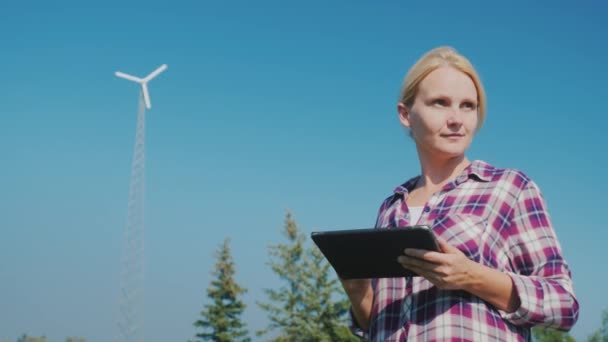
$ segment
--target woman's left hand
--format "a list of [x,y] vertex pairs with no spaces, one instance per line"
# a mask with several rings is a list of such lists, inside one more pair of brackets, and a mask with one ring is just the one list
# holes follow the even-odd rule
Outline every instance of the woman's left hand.
[[474,272],[476,267],[481,266],[477,263],[467,258],[465,254],[438,237],[439,246],[443,253],[425,250],[415,249],[404,249],[405,255],[399,256],[397,260],[403,267],[415,272],[419,275],[425,278],[436,286],[441,289],[458,290],[466,290],[470,285],[474,283]]

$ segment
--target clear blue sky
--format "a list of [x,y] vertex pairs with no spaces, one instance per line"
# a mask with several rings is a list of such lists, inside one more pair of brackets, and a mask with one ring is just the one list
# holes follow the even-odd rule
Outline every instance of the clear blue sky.
[[238,282],[248,288],[244,318],[253,332],[268,323],[254,302],[264,299],[262,290],[282,285],[267,268],[267,246],[283,241],[280,231],[286,209],[290,208],[303,231],[371,227],[381,201],[400,183],[419,172],[414,146],[400,127],[394,106],[404,73],[422,53],[439,45],[452,45],[470,58],[479,70],[488,94],[488,118],[467,156],[500,166],[522,169],[538,183],[545,195],[556,231],[571,267],[582,314],[572,333],[580,340],[600,325],[600,312],[608,307],[605,209],[607,186],[606,100],[608,7],[603,1],[547,1],[543,4],[472,2],[424,5],[410,1],[233,1],[161,2],[83,1],[58,2],[11,1],[0,4],[0,325],[0,338],[16,339],[19,334],[46,335],[50,341],[62,341],[67,336],[84,336],[88,342],[108,342],[115,332],[121,253],[137,107],[138,86],[113,76],[117,70],[143,76],[164,62],[170,68],[149,84],[153,109],[147,115],[147,156],[145,326],[145,341],[185,341],[195,335],[193,324],[203,306],[214,263],[213,254],[224,238],[231,237]]

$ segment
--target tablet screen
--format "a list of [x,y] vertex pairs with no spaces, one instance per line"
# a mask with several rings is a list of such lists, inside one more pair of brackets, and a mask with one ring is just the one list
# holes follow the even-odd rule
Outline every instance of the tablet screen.
[[339,230],[319,232],[313,232],[310,236],[340,277],[344,279],[401,277],[408,276],[416,276],[415,273],[404,268],[397,261],[397,257],[404,254],[404,249],[413,248],[440,251],[436,239],[429,226],[413,226],[409,227],[401,227],[370,229]]

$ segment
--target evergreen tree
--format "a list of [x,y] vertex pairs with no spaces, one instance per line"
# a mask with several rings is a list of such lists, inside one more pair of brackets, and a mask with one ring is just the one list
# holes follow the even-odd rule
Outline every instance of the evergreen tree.
[[287,211],[283,233],[288,240],[287,244],[279,244],[269,247],[269,253],[272,259],[268,264],[272,270],[286,285],[277,290],[265,289],[270,303],[257,303],[267,313],[271,324],[265,329],[257,332],[258,335],[263,335],[275,330],[280,330],[280,336],[273,340],[278,341],[296,341],[301,337],[307,324],[307,316],[303,303],[304,286],[303,263],[305,237],[299,230],[290,212]]
[[25,334],[23,334],[19,339],[18,337],[17,342],[47,342],[46,337],[44,336],[40,337],[36,337],[28,336]]
[[265,289],[270,303],[257,303],[261,308],[267,312],[270,322],[267,328],[258,332],[258,335],[268,334],[272,330],[279,330],[279,335],[273,341],[359,341],[350,332],[346,324],[346,315],[349,305],[331,268],[319,250],[315,247],[307,249],[305,244],[306,240],[305,235],[301,233],[291,213],[287,211],[283,233],[287,239],[287,243],[274,245],[269,247],[271,258],[269,265],[274,273],[278,275],[285,285],[277,290]]
[[207,290],[207,296],[213,303],[205,305],[205,309],[201,313],[202,319],[196,321],[193,326],[202,328],[203,332],[196,334],[196,337],[200,338],[205,341],[216,341],[220,342],[239,341],[250,341],[245,324],[241,320],[241,316],[246,306],[239,297],[247,290],[239,286],[234,279],[235,269],[229,246],[229,239],[226,237],[223,244],[216,254],[217,260],[213,274],[217,279],[212,280],[210,286]]
[[605,309],[602,315],[602,318],[601,327],[595,332],[590,336],[588,337],[587,342],[608,342],[608,309]]
[[304,263],[306,267],[304,271],[306,283],[304,299],[305,301],[304,305],[308,314],[309,318],[314,326],[311,336],[313,341],[360,341],[360,339],[352,334],[349,329],[347,315],[350,307],[350,303],[344,294],[342,287],[332,268],[315,244],[308,251],[308,257]]
[[532,332],[533,338],[535,342],[577,342],[569,333],[550,328],[543,327],[539,326],[532,327]]

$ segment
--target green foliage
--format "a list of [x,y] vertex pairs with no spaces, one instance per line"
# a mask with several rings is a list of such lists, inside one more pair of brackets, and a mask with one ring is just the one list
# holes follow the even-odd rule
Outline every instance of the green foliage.
[[347,326],[348,325],[347,316],[350,304],[344,295],[342,288],[330,265],[317,247],[314,244],[308,251],[308,257],[304,262],[305,267],[303,271],[305,278],[305,282],[304,305],[308,314],[309,320],[312,320],[311,340],[320,341],[361,341],[352,334]]
[[36,337],[28,336],[25,334],[24,334],[16,340],[18,341],[16,342],[47,342],[46,337],[42,336],[43,337]]
[[213,274],[217,279],[212,280],[210,286],[207,290],[207,296],[213,303],[205,305],[205,309],[201,313],[202,319],[196,321],[193,326],[201,328],[204,331],[195,335],[205,341],[217,341],[221,342],[238,341],[250,341],[245,324],[241,320],[241,316],[246,306],[239,297],[246,292],[245,288],[239,286],[234,279],[235,269],[229,246],[229,239],[225,239],[223,244],[216,254],[217,260]]
[[[46,337],[42,336],[43,337],[36,337],[28,336],[24,334],[16,340],[18,341],[16,342],[47,342]],[[79,337],[67,337],[65,342],[86,342],[85,338]],[[1,340],[0,342],[11,342],[8,340]]]
[[574,338],[566,332],[561,331],[554,329],[538,326],[532,327],[532,334],[535,342],[577,342]]
[[[549,329],[541,327],[535,327],[532,329],[533,337],[535,342],[575,342],[575,339],[567,333],[559,331],[553,329]],[[608,342],[608,309],[605,309],[602,315],[601,327],[597,330],[584,341],[589,342]]]
[[283,233],[287,239],[287,244],[280,244],[268,247],[272,261],[268,263],[272,270],[286,285],[278,290],[264,289],[270,303],[257,303],[263,310],[267,312],[270,323],[266,329],[257,332],[258,336],[267,334],[271,331],[277,329],[281,331],[281,335],[275,341],[292,341],[297,339],[302,331],[301,327],[307,326],[307,317],[303,303],[303,294],[304,276],[301,272],[304,252],[304,245],[305,237],[300,232],[289,211],[285,220],[285,224]]
[[602,318],[601,327],[590,336],[588,337],[586,341],[589,342],[608,342],[608,309],[605,309],[602,315]]
[[291,213],[287,212],[285,220],[283,234],[287,239],[287,243],[274,245],[269,247],[269,253],[272,259],[268,264],[284,284],[280,289],[266,289],[265,292],[268,297],[268,303],[257,303],[263,310],[267,312],[270,323],[266,329],[257,332],[258,335],[264,335],[276,330],[280,333],[273,341],[359,341],[349,331],[346,320],[349,304],[345,298],[337,279],[333,274],[330,266],[317,248],[307,249],[305,245],[306,240],[305,235],[301,233]]

